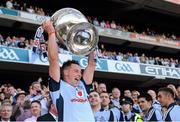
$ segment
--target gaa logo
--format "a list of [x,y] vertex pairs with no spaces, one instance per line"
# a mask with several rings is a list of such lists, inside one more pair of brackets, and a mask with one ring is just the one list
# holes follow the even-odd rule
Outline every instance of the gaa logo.
[[4,48],[0,48],[0,58],[8,60],[18,60],[16,61],[20,60],[16,53],[13,49]]
[[76,95],[78,98],[82,98],[84,96],[83,91],[84,90],[78,90],[77,92],[76,90]]

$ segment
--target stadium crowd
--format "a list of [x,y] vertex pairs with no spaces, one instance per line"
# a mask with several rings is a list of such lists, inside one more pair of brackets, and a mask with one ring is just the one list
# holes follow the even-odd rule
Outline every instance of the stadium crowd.
[[[119,30],[125,32],[129,32],[141,34],[146,36],[150,36],[153,37],[167,41],[180,41],[180,35],[175,35],[177,34],[171,33],[159,32],[150,28],[144,28],[144,30],[139,30],[139,28],[132,25],[123,25],[119,23],[114,21],[115,20],[103,20],[99,21],[97,17],[93,17],[87,16],[88,21],[96,26],[102,27],[103,28],[107,28]],[[24,11],[31,13],[35,13],[35,14],[51,16],[53,13],[44,12],[43,8],[35,6],[29,5],[28,5],[25,3],[15,0],[7,0],[5,4],[0,5],[6,7],[10,9],[14,9]]]
[[[100,120],[104,122],[109,121],[133,121],[135,116],[138,117],[134,122],[139,122],[146,121],[144,122],[153,121],[163,121],[163,117],[162,114],[165,114],[169,110],[170,103],[176,106],[178,111],[176,116],[179,114],[180,108],[177,104],[180,104],[180,85],[176,88],[173,84],[169,84],[166,88],[160,88],[156,93],[154,90],[150,89],[145,92],[140,92],[137,90],[131,90],[127,89],[123,91],[116,87],[114,87],[111,91],[107,91],[106,84],[104,83],[99,83],[95,80],[92,85],[91,90],[89,94],[89,101],[95,116],[96,120]],[[41,85],[41,82],[37,80],[29,86],[29,90],[25,92],[22,88],[16,88],[10,84],[5,84],[1,85],[0,90],[0,116],[2,121],[22,121],[26,122],[47,121],[57,121],[58,114],[56,109],[51,99],[50,94],[49,87],[45,86],[46,85]],[[161,90],[165,96],[161,96]],[[169,116],[174,117],[173,114]],[[154,115],[152,116],[148,114]]]
[[45,14],[44,10],[43,9],[43,8],[35,6],[29,5],[28,5],[24,2],[19,1],[15,0],[7,0],[5,4],[1,3],[1,6],[7,7],[9,9],[14,9],[28,12],[34,14],[38,14],[44,16]]
[[[120,52],[121,48],[118,52],[111,50],[107,50],[104,45],[105,44],[101,44],[97,52],[98,57],[102,59],[114,60],[121,61],[125,61],[138,63],[151,64],[165,66],[174,67],[172,68],[178,67],[176,68],[180,67],[180,63],[178,59],[158,57],[149,57],[144,54],[144,53],[140,55],[138,53],[134,52],[128,52],[124,53]],[[40,42],[42,43],[32,40],[34,39],[27,39],[24,37],[18,37],[12,36],[14,37],[7,36],[9,37],[5,38],[0,34],[0,45],[2,45],[10,47],[22,48],[32,50],[37,53],[42,52],[47,56],[46,51],[47,53],[47,43],[44,41]],[[64,54],[69,54],[70,52],[65,49],[62,47],[63,48],[59,48],[59,52],[63,53]],[[37,47],[37,49],[34,48]]]

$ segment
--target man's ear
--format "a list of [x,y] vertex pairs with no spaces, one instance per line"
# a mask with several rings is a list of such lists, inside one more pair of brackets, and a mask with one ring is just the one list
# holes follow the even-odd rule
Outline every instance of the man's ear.
[[63,73],[64,76],[67,76],[68,74],[68,70],[66,68]]

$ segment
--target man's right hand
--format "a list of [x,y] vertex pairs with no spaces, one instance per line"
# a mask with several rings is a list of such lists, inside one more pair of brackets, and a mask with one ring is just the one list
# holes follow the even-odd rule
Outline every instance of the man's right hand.
[[49,34],[47,35],[52,35],[50,34],[55,33],[55,30],[53,25],[51,21],[48,20],[42,23],[42,25],[43,29]]

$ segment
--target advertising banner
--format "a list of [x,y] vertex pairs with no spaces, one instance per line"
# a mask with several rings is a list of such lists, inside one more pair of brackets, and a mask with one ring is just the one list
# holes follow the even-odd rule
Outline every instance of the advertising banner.
[[110,72],[121,73],[134,74],[138,74],[136,75],[140,74],[140,71],[139,64],[137,63],[126,62],[120,61],[107,60],[108,66],[108,71]]
[[[96,59],[96,70],[99,71],[104,71],[108,72],[108,69],[107,60],[102,59],[98,59],[97,61]],[[73,55],[72,58],[73,59],[79,62],[79,63],[82,69],[83,67],[83,69],[87,66],[88,62],[88,58],[86,57],[81,57]]]
[[39,15],[25,12],[19,11],[20,15],[20,17],[27,19],[30,19],[35,21],[41,23],[49,18],[49,17]]
[[28,50],[14,48],[10,48],[5,46],[0,46],[0,60],[10,61],[17,62],[24,62],[28,63],[29,61],[29,59]]
[[0,8],[0,14],[4,14],[14,16],[18,16],[18,12],[19,11],[10,9],[4,8]]
[[140,64],[140,69],[142,74],[154,76],[161,76],[165,77],[174,78],[180,79],[180,69],[178,68],[165,67],[156,65],[146,65]]

